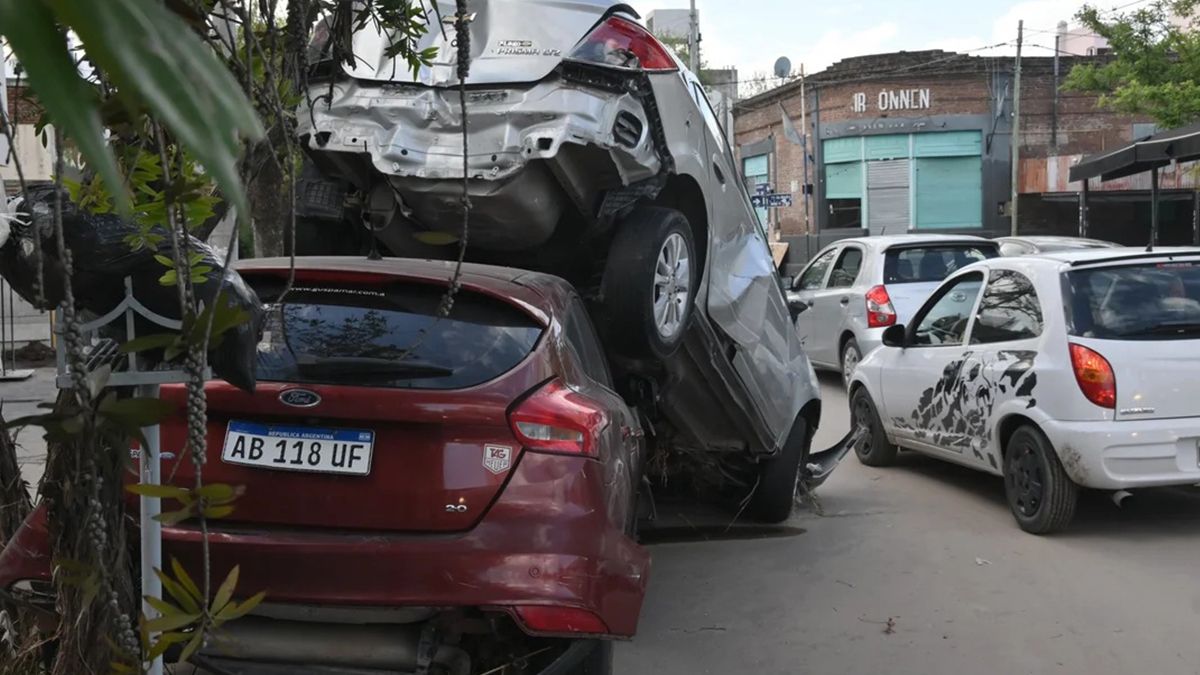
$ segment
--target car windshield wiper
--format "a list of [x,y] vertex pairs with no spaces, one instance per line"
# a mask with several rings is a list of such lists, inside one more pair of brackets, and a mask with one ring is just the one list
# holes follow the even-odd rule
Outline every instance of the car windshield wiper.
[[313,376],[348,375],[359,377],[379,377],[383,378],[406,377],[435,378],[454,375],[454,369],[434,363],[416,360],[401,360],[371,357],[320,357],[304,354],[296,357],[296,366],[302,374]]
[[1156,335],[1172,335],[1195,334],[1200,333],[1200,322],[1164,322],[1149,326],[1142,327],[1132,330],[1118,333],[1118,337],[1130,337]]

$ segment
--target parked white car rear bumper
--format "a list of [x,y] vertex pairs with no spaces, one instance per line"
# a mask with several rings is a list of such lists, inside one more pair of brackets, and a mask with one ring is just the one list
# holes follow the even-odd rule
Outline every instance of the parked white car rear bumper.
[[1044,421],[1041,426],[1057,451],[1066,470],[1075,482],[1085,487],[1111,490],[1176,485],[1200,484],[1200,418],[1112,422],[1070,422]]

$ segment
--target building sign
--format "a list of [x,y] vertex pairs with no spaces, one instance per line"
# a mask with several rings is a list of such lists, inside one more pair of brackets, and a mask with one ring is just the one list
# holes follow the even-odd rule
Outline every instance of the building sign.
[[[927,88],[922,89],[880,90],[871,102],[879,112],[884,112],[902,110],[925,110],[931,108],[931,91]],[[864,92],[854,94],[852,102],[852,110],[857,113],[865,113],[868,109],[868,94]]]

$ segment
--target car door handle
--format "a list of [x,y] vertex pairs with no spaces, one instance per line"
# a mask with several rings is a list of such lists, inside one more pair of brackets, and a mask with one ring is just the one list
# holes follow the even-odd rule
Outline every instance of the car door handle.
[[848,306],[850,302],[850,298],[848,296],[846,297],[842,297],[839,303],[843,306]]
[[714,174],[718,181],[723,185],[725,185],[726,181],[724,174],[720,168],[718,164],[714,163],[713,168]]

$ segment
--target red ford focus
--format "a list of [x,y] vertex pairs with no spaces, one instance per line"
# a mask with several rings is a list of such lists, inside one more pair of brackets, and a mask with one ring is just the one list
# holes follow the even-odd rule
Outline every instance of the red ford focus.
[[[283,300],[287,260],[248,261],[238,269],[271,308],[259,348],[257,393],[250,395],[219,381],[208,386],[210,412],[206,480],[246,487],[231,517],[210,523],[215,579],[236,564],[241,566],[240,592],[268,591],[268,599],[253,615],[231,623],[201,656],[222,671],[241,673],[308,672],[441,672],[465,675],[507,666],[506,673],[608,672],[611,655],[608,639],[634,636],[649,572],[649,556],[631,537],[643,457],[643,435],[637,417],[613,390],[606,361],[583,304],[566,281],[532,272],[468,265],[449,318],[435,316],[453,266],[439,262],[318,258],[298,260],[296,283]],[[43,512],[38,511],[0,556],[0,587],[31,594],[49,577]],[[164,474],[187,487],[193,480],[180,418],[163,426]],[[194,572],[200,570],[199,530],[187,522],[164,530],[164,550]],[[183,403],[182,388],[164,388],[163,397]]]

